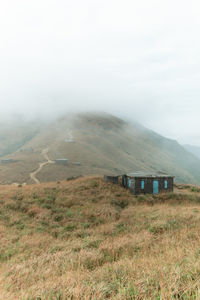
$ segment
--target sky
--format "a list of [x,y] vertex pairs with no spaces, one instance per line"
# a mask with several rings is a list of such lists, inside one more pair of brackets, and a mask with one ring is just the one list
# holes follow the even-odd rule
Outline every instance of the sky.
[[90,0],[7,0],[0,2],[0,113],[1,119],[14,114],[22,114],[32,118],[36,115],[53,117],[67,111],[105,111],[131,120],[135,120],[165,136],[177,140],[181,143],[188,143],[200,146],[200,21],[200,2],[196,0]]

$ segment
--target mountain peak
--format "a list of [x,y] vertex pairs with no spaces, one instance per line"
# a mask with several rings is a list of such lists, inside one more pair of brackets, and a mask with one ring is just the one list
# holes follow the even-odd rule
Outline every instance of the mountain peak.
[[176,142],[163,137],[137,123],[131,122],[127,122],[115,116],[106,113],[88,112],[89,113],[69,114],[55,121],[50,121],[40,126],[38,121],[37,127],[32,123],[26,122],[25,126],[9,126],[6,130],[2,126],[0,134],[1,141],[0,154],[2,158],[2,163],[0,163],[0,182],[3,183],[30,183],[37,182],[61,180],[71,177],[83,175],[102,174],[119,174],[137,171],[146,171],[153,173],[162,170],[162,171],[176,176],[176,181],[191,183],[200,183],[200,161],[187,151],[180,145]]
[[86,113],[81,113],[75,116],[75,124],[79,126],[97,128],[95,129],[112,130],[118,130],[123,128],[123,127],[128,124],[123,120],[117,117],[110,114],[101,112],[102,113],[96,112],[90,112]]

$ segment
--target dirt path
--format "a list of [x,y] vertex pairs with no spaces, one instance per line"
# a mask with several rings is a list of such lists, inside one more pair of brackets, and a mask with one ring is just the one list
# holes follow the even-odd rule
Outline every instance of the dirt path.
[[[37,175],[42,169],[45,165],[50,164],[54,164],[55,162],[51,160],[50,159],[48,155],[49,148],[46,148],[42,150],[41,155],[43,155],[43,157],[44,157],[46,161],[44,162],[39,163],[39,167],[33,172],[32,171],[29,175],[32,181],[33,181],[37,184],[41,183],[40,182],[38,178],[36,177]],[[68,140],[73,141],[74,139],[74,137],[72,131],[68,131]]]
[[30,178],[37,184],[41,183],[40,182],[37,178],[36,176],[42,169],[45,165],[49,164],[53,164],[55,162],[51,160],[50,161],[48,154],[49,149],[48,148],[44,148],[46,149],[43,149],[41,153],[46,160],[47,161],[39,163],[39,165],[38,169],[37,169],[33,172],[30,173]]
[[69,131],[68,133],[69,139],[73,140],[74,138],[72,132],[73,131]]
[[73,142],[74,141],[74,137],[72,131],[73,130],[69,130],[67,134],[67,136],[65,140],[67,142]]

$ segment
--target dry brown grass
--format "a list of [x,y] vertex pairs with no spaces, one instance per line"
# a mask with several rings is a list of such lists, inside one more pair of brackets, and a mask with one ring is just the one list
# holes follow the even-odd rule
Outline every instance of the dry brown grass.
[[20,187],[8,186],[0,186],[0,235],[1,239],[0,250],[0,299],[82,299],[87,300],[104,299],[200,299],[200,192],[191,192],[190,188],[178,190],[173,194],[165,194],[157,196],[134,196],[119,186],[104,183],[100,177],[85,177],[70,181]]

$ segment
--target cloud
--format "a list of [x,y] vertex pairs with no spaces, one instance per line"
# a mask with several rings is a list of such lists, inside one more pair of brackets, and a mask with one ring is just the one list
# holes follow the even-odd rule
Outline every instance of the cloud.
[[1,114],[7,115],[15,113],[21,113],[28,116],[41,115],[56,115],[66,110],[103,110],[130,118],[136,119],[151,128],[172,138],[177,138],[182,142],[192,142],[200,145],[198,130],[200,123],[198,112],[200,107],[199,100],[200,93],[199,80],[200,59],[199,55],[200,49],[199,26],[200,3],[195,0],[190,1],[182,0],[173,1],[143,0],[139,1],[125,0],[84,0],[45,0],[41,1],[7,0],[0,3],[0,94]]

